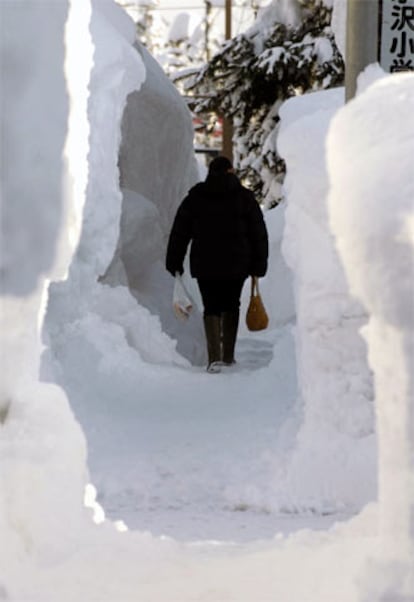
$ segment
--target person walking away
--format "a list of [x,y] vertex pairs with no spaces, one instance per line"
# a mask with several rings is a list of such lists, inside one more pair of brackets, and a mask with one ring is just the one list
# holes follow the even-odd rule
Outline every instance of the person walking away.
[[231,163],[226,157],[218,156],[211,161],[206,180],[197,184],[191,189],[178,208],[169,237],[166,258],[166,268],[174,276],[183,273],[183,263],[190,241],[190,275],[197,280],[204,308],[203,318],[207,345],[208,359],[207,372],[220,372],[221,365],[230,365],[235,362],[234,353],[239,321],[240,295],[247,276],[263,277],[267,271],[268,249],[268,236],[262,212],[252,192],[243,186],[235,174]]

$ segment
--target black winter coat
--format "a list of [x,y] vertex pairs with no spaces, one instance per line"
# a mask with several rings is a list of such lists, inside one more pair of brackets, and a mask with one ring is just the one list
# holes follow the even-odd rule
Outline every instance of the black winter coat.
[[268,238],[262,212],[252,192],[242,186],[237,177],[230,173],[209,175],[205,182],[200,183],[192,188],[178,209],[170,235],[167,249],[166,268],[174,276],[176,272],[183,273],[183,263],[188,245],[191,240],[190,263],[191,275],[196,278],[211,279],[232,279],[245,278],[250,275],[264,276],[267,269],[268,247]]

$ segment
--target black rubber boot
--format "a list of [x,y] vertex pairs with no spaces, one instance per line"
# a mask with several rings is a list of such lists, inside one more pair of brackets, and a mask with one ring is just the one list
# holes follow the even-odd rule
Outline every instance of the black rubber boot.
[[216,373],[221,371],[220,365],[221,363],[221,320],[220,316],[212,315],[204,316],[204,324],[206,337],[208,356],[208,361],[207,372]]
[[231,312],[224,312],[222,315],[222,329],[223,351],[222,360],[225,365],[230,365],[235,363],[234,354],[235,346],[237,335],[239,320],[239,309]]

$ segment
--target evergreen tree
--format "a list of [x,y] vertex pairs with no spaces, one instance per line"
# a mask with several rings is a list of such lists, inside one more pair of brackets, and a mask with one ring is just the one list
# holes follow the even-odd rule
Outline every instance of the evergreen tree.
[[218,53],[199,71],[181,77],[180,84],[191,97],[190,107],[197,114],[215,113],[232,119],[234,126],[234,161],[242,177],[266,206],[272,206],[280,200],[285,167],[283,160],[277,155],[276,140],[280,106],[284,100],[294,95],[341,85],[343,81],[344,65],[330,28],[331,10],[320,0],[291,0],[290,13],[295,9],[298,17],[293,24],[280,21],[280,12],[274,10],[279,0],[274,0],[259,22],[249,30],[226,43]]

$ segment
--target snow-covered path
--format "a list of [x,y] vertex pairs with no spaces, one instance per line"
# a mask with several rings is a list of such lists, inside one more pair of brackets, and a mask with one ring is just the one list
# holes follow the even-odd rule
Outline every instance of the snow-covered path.
[[[100,396],[89,396],[85,383],[76,391],[68,390],[71,402],[88,438],[90,475],[98,490],[99,500],[110,519],[123,519],[130,529],[148,530],[157,535],[168,535],[180,540],[220,540],[243,541],[272,537],[276,531],[285,531],[292,528],[292,519],[272,513],[272,473],[280,444],[279,431],[296,399],[294,348],[290,325],[278,330],[246,336],[238,342],[238,366],[217,375],[209,375],[201,368],[184,368],[150,365],[147,371],[117,377],[89,371],[91,382],[100,382]],[[310,520],[294,520],[295,528],[306,525]]]

